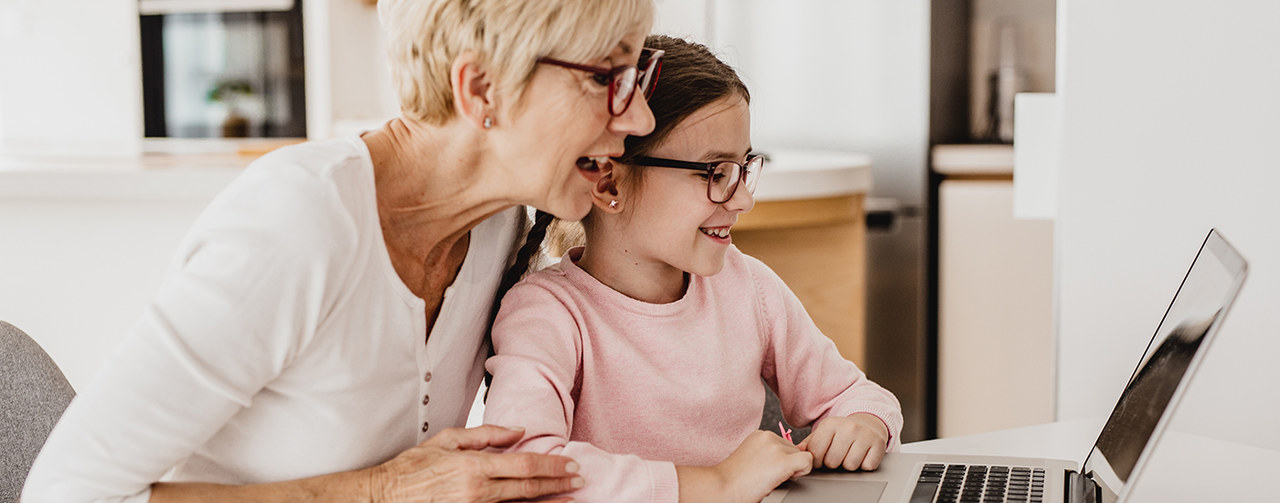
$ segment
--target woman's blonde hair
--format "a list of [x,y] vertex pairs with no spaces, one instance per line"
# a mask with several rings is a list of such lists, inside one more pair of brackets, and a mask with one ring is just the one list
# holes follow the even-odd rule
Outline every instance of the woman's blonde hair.
[[652,0],[380,0],[378,6],[380,19],[387,35],[388,57],[393,83],[396,87],[402,112],[406,117],[441,125],[455,114],[450,72],[454,59],[468,50],[476,55],[495,85],[498,95],[518,102],[540,56],[573,61],[586,61],[607,56],[625,34],[647,33],[654,17]]

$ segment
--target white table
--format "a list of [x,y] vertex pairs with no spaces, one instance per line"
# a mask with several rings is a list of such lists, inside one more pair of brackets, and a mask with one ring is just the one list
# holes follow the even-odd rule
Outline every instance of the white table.
[[[1280,452],[1171,430],[1159,442],[1150,462],[1134,486],[1129,503],[1174,503],[1263,502],[1280,501],[1280,491],[1275,487],[1280,467]],[[1072,460],[1082,463],[1106,418],[1064,421],[987,433],[911,443],[903,446],[901,451],[909,453],[957,453],[1006,456],[1045,457]]]

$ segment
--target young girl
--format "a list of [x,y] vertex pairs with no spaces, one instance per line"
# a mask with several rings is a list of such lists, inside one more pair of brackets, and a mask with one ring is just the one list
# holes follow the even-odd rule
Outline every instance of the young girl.
[[[833,343],[817,329],[795,296],[768,267],[731,246],[730,228],[753,204],[752,192],[763,162],[751,149],[747,90],[736,74],[703,46],[664,36],[649,36],[645,46],[665,50],[662,81],[649,100],[657,124],[651,136],[628,138],[625,153],[606,169],[593,192],[595,207],[583,222],[587,246],[570,250],[559,264],[527,277],[506,294],[493,329],[494,356],[486,364],[493,376],[484,422],[526,428],[525,437],[512,449],[569,456],[577,460],[586,485],[570,495],[580,501],[759,501],[781,482],[820,466],[852,470],[876,468],[886,449],[896,447],[902,419],[897,399],[840,356]],[[815,424],[809,437],[798,445],[758,428],[766,394],[761,379],[778,393],[784,415],[792,424]]]

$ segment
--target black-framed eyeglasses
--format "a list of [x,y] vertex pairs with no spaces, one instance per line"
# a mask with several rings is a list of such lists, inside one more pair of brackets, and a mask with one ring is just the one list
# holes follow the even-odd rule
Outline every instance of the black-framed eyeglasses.
[[573,63],[550,58],[539,58],[537,62],[593,73],[597,82],[602,85],[608,85],[609,98],[608,109],[612,116],[620,116],[628,109],[637,88],[642,91],[646,99],[650,96],[655,88],[661,68],[661,62],[665,51],[656,49],[644,48],[641,53],[639,65],[627,65],[610,68],[603,68]]
[[745,164],[732,161],[692,162],[643,156],[639,156],[628,162],[635,165],[704,171],[707,182],[707,196],[710,201],[717,204],[725,203],[733,197],[739,185],[745,185],[747,191],[753,194],[760,177],[765,158],[759,154],[752,154],[747,157]]

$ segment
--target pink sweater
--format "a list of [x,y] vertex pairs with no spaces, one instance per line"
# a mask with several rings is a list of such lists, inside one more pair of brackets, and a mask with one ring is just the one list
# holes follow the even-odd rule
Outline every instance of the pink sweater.
[[896,449],[903,419],[896,398],[839,355],[835,345],[817,329],[796,297],[766,265],[730,247],[722,273],[709,277],[692,276],[685,297],[669,304],[651,304],[632,299],[599,282],[574,263],[582,250],[575,249],[559,264],[525,278],[504,297],[492,336],[497,354],[485,364],[494,376],[485,412],[485,423],[526,428],[526,436],[513,450],[561,454],[578,460],[586,485],[570,496],[579,501],[677,501],[676,465],[711,466],[725,459],[749,433],[759,428],[767,383],[779,395],[783,413],[790,424],[805,426],[825,417],[867,412],[884,420],[891,435],[890,449]]

